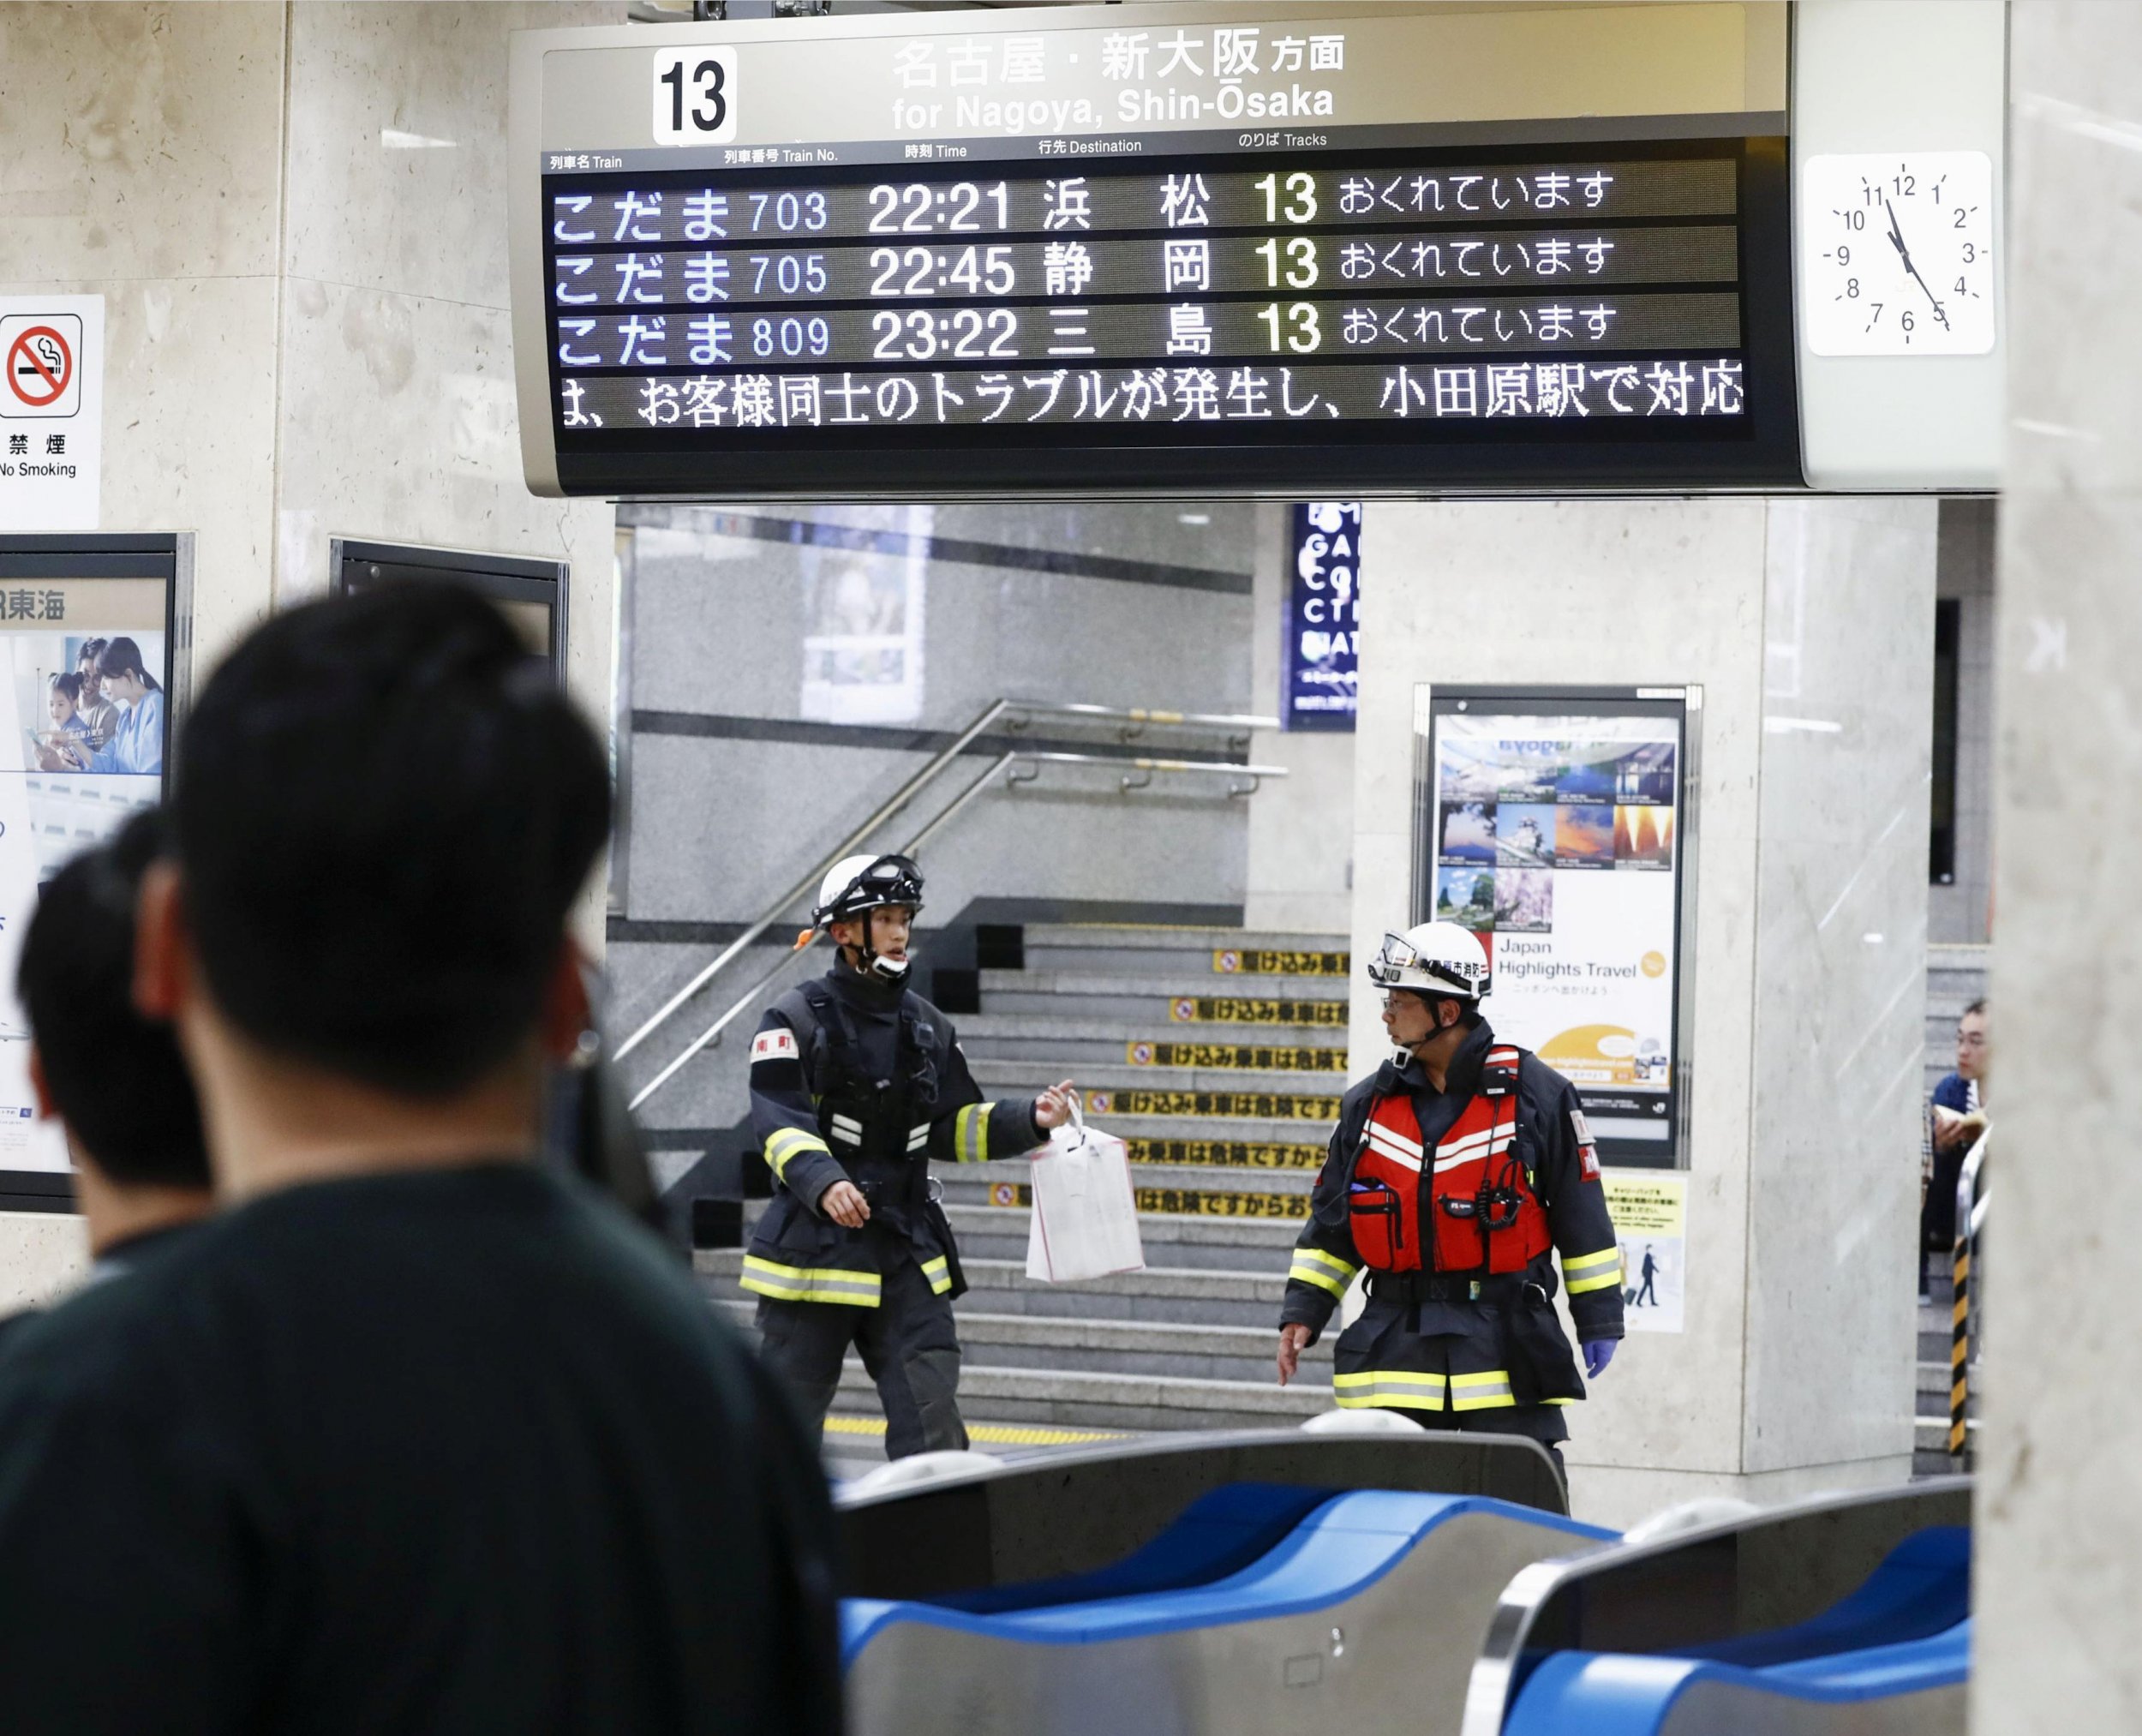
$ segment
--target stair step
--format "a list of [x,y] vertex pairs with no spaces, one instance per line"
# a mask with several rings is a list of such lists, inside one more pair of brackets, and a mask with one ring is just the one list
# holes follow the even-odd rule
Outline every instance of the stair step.
[[1313,1175],[1323,1164],[1327,1152],[1327,1141],[1303,1140],[1262,1143],[1233,1140],[1135,1138],[1126,1140],[1129,1160],[1134,1164],[1160,1164],[1247,1169],[1255,1170],[1305,1170]]
[[[1050,1011],[989,1011],[962,1016],[957,1023],[961,1043],[972,1051],[984,1044],[1014,1039],[1092,1040],[1113,1042],[1120,1053],[1132,1041],[1277,1045],[1288,1046],[1344,1048],[1349,1039],[1343,1021],[1325,1023],[1292,1022],[1283,1020],[1208,1020],[1173,1016],[1169,1007],[1140,998],[1134,1021],[1076,1006]],[[1305,1003],[1274,1002],[1253,1003],[1291,1009],[1297,1005],[1343,1010],[1344,1003]]]
[[[1026,1278],[1022,1260],[973,1259],[962,1261],[971,1291],[966,1305],[984,1312],[1086,1318],[1276,1327],[1286,1278],[1283,1266],[1268,1273],[1162,1267],[1079,1284],[1051,1284]],[[694,1267],[709,1295],[719,1300],[735,1296],[743,1255],[739,1249],[700,1249],[694,1254]]]
[[[999,1422],[1141,1431],[1284,1427],[1333,1409],[1332,1390],[1329,1383],[1298,1382],[1283,1389],[1272,1382],[1183,1378],[1161,1374],[1088,1373],[1018,1367],[964,1367],[959,1392],[961,1410]],[[835,1412],[876,1412],[881,1401],[860,1365],[845,1366],[835,1403]]]
[[1024,943],[1030,956],[1036,949],[1098,947],[1128,948],[1162,952],[1208,953],[1217,949],[1346,952],[1351,941],[1347,935],[1193,925],[1098,925],[1038,923],[1024,925]]
[[[1946,1415],[1940,1416],[1917,1416],[1914,1421],[1914,1452],[1939,1452],[1946,1459],[1950,1422]],[[1975,1452],[1978,1444],[1982,1425],[1979,1419],[1971,1416],[1966,1422],[1966,1452]]]
[[[966,1367],[1020,1367],[1035,1369],[1240,1380],[1253,1385],[1274,1381],[1275,1329],[989,1314],[960,1305],[957,1316]],[[1302,1353],[1302,1366],[1310,1383],[1329,1386],[1333,1332]],[[755,1303],[748,1297],[718,1304],[733,1323],[751,1337]]]
[[[1234,1098],[1256,1095],[1329,1099],[1334,1105],[1348,1083],[1343,1071],[1314,1073],[1268,1069],[1133,1064],[1118,1051],[1115,1060],[1078,1069],[1077,1083],[1090,1097],[1098,1091],[1116,1097],[1126,1092],[1162,1093],[1224,1092]],[[1053,1081],[1038,1077],[1049,1069],[1035,1062],[990,1060],[971,1057],[971,1072],[986,1096],[1008,1097],[1032,1092]],[[1285,1115],[1299,1112],[1290,1109],[1248,1112]]]
[[[1921,1414],[1931,1414],[1925,1401],[1937,1400],[1941,1416],[1947,1416],[1953,1383],[1952,1366],[1945,1360],[1924,1359],[1917,1364],[1916,1390],[1921,1400]],[[1983,1363],[1975,1362],[1970,1367],[1968,1401],[1975,1409],[1983,1393]]]
[[[1148,1264],[1171,1268],[1283,1274],[1306,1211],[1269,1216],[1265,1196],[1249,1195],[1253,1209],[1242,1215],[1141,1212],[1140,1233]],[[948,1191],[943,1206],[963,1259],[1025,1261],[1032,1212],[1023,1193],[1014,1204],[991,1204]],[[747,1241],[767,1202],[747,1203],[745,1224]]]
[[979,973],[984,1007],[995,1007],[998,994],[1023,992],[1050,997],[1120,996],[1163,1003],[1186,996],[1222,995],[1345,1003],[1350,997],[1351,984],[1344,976],[1321,974],[1226,975],[1194,966],[1161,973],[1154,961],[1143,961],[1137,964],[1085,970],[1066,969],[1059,961],[1030,965],[1025,970],[982,969]]
[[1115,1025],[1078,1038],[978,1034],[963,1027],[960,1033],[962,1047],[974,1067],[992,1064],[1018,1069],[1022,1075],[1041,1072],[1086,1075],[1129,1069],[1143,1073],[1207,1074],[1230,1080],[1253,1070],[1271,1071],[1300,1083],[1335,1080],[1343,1087],[1349,1056],[1343,1033],[1287,1034],[1253,1033],[1243,1037],[1205,1030],[1173,1035],[1127,1034]]
[[1014,986],[985,988],[983,1014],[963,1015],[958,1022],[963,1037],[978,1021],[992,1018],[1107,1020],[1119,1029],[1287,1033],[1321,1029],[1344,1034],[1350,1005],[1344,993],[1319,994],[1262,990],[1247,998],[1224,992],[1214,996],[1173,978],[1131,993],[1089,992],[1076,978],[1057,978],[1067,985],[1055,990],[1024,987],[1028,979],[1020,973],[984,973],[1008,976]]
[[[1293,1243],[1303,1219],[1140,1212],[1140,1236],[1148,1264],[1179,1270],[1224,1271],[1266,1274],[1287,1270]],[[1025,1207],[947,1206],[963,1260],[984,1259],[1025,1261],[1032,1212]]]
[[[1202,1146],[1241,1144],[1265,1150],[1295,1150],[1313,1144],[1321,1154],[1337,1117],[1311,1112],[1257,1116],[1182,1112],[1170,1101],[1164,1112],[1132,1112],[1116,1108],[1112,1093],[1106,1110],[1087,1110],[1087,1122],[1137,1147],[1140,1142],[1163,1143],[1188,1141]],[[1283,1098],[1266,1107],[1295,1110],[1295,1103]],[[1146,1110],[1156,1108],[1150,1098],[1133,1098]]]
[[[1182,1216],[1278,1217],[1297,1225],[1316,1179],[1314,1171],[1307,1170],[1134,1164],[1130,1167],[1133,1188],[1141,1193],[1158,1190],[1206,1194],[1237,1194],[1285,1198],[1302,1204],[1287,1209],[1246,1207],[1238,1212],[1225,1206],[1180,1206],[1175,1212]],[[942,1188],[945,1203],[972,1206],[1007,1206],[1024,1200],[1017,1190],[1030,1185],[1027,1173],[1014,1164],[940,1168],[935,1172]],[[1170,1209],[1157,1203],[1140,1208],[1150,1212]]]

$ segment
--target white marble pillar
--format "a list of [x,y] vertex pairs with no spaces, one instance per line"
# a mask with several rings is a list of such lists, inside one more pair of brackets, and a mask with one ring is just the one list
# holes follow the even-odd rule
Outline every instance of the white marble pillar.
[[1998,547],[1996,851],[1990,1265],[1977,1532],[1973,1730],[1981,1736],[2142,1730],[2142,1488],[2134,1469],[2142,1423],[2142,1335],[2133,1303],[2142,1188],[2133,1125],[2134,1033],[2142,1027],[2135,882],[2142,830],[2142,418],[2135,406],[2142,352],[2134,287],[2142,253],[2142,8],[2085,0],[2022,0],[2012,9],[2011,179],[2007,225],[2010,440]]
[[[1354,950],[1360,958],[1408,913],[1414,819],[1414,694],[1417,684],[1703,686],[1694,890],[1696,926],[1687,991],[1695,998],[1685,1332],[1634,1337],[1571,1422],[1573,1494],[1582,1516],[1618,1524],[1698,1493],[1778,1498],[1812,1488],[1900,1481],[1909,1473],[1913,1411],[1914,1271],[1936,505],[1931,500],[1710,500],[1372,505],[1367,511],[1355,848]],[[1373,997],[1356,979],[1351,1056],[1357,1076],[1384,1051]]]
[[[1253,737],[1249,757],[1254,763],[1284,766],[1288,777],[1268,781],[1249,803],[1245,925],[1253,930],[1298,933],[1343,933],[1350,921],[1355,736],[1351,731],[1259,731]],[[1253,638],[1253,710],[1276,715],[1284,710],[1286,597],[1292,582],[1291,507],[1271,503],[1259,507]]]

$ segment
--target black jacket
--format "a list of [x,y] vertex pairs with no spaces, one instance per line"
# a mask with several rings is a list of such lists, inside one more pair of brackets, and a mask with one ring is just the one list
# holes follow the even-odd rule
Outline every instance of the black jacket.
[[[781,1300],[875,1306],[888,1262],[912,1254],[940,1294],[954,1289],[955,1251],[948,1226],[925,1194],[929,1160],[972,1162],[1021,1155],[1047,1140],[1034,1119],[1032,1098],[987,1101],[974,1081],[950,1021],[923,997],[836,964],[822,980],[785,994],[769,1009],[754,1039],[751,1070],[751,1124],[776,1182],[775,1199],[757,1224],[740,1280],[746,1290]],[[871,1204],[872,1219],[860,1230],[844,1229],[823,1215],[818,1203],[829,1186],[845,1178],[862,1187]]]

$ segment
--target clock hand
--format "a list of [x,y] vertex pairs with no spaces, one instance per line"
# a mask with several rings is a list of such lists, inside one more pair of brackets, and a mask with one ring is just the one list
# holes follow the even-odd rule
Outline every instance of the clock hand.
[[1949,323],[1942,306],[1918,270],[1903,240],[1893,206],[1885,196],[1884,202],[1889,222],[1888,237],[1897,251],[1908,274],[1918,282],[1927,296],[1937,319],[1947,328]]

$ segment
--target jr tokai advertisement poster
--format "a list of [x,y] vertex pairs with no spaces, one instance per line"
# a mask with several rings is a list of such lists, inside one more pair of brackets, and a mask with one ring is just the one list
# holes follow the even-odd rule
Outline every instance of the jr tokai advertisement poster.
[[163,579],[62,578],[0,585],[0,1171],[66,1171],[69,1158],[57,1122],[39,1120],[29,1073],[30,1032],[14,991],[20,950],[43,883],[79,850],[107,839],[134,814],[161,799],[165,745],[165,686],[168,671],[167,591]]
[[1432,713],[1432,789],[1423,805],[1422,895],[1431,917],[1458,922],[1479,935],[1493,961],[1493,991],[1485,1011],[1498,1036],[1534,1051],[1581,1089],[1594,1133],[1610,1152],[1661,1160],[1672,1155],[1683,717],[1678,705],[1577,711],[1483,697],[1450,702],[1439,691]]

